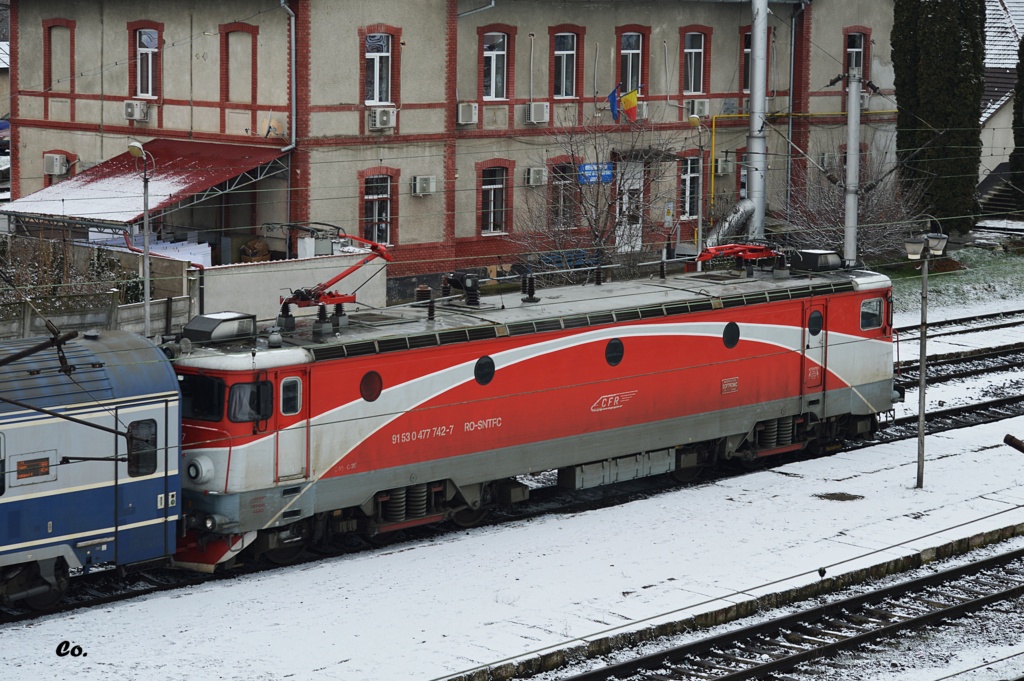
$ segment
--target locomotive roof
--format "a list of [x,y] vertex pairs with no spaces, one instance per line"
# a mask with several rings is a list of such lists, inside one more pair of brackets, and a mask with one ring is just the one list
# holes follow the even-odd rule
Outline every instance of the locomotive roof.
[[366,355],[462,342],[627,321],[858,290],[888,288],[890,281],[885,275],[864,271],[835,271],[781,275],[755,269],[754,276],[732,271],[710,271],[641,279],[537,289],[537,302],[525,302],[519,291],[481,296],[479,306],[470,306],[461,299],[435,301],[435,318],[429,321],[425,302],[378,309],[362,309],[348,313],[349,322],[337,331],[315,339],[313,332],[313,317],[296,318],[296,330],[282,333],[281,348],[269,348],[267,333],[275,324],[267,323],[256,343],[256,354],[251,344],[197,346],[176,361],[178,365],[235,370],[262,369],[311,361]]

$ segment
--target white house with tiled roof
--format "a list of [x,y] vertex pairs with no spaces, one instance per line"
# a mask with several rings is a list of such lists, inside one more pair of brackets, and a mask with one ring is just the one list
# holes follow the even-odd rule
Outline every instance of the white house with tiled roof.
[[1014,208],[1013,189],[1005,185],[1009,156],[1014,146],[1012,126],[1014,92],[1019,45],[1024,34],[1024,0],[986,0],[985,92],[982,103],[982,152],[979,185],[983,215],[1002,214]]

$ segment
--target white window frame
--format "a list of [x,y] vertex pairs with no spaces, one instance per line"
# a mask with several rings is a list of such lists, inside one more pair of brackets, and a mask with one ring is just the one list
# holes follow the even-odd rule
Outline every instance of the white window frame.
[[[299,414],[302,410],[302,382],[300,377],[286,377],[281,381],[280,388],[280,414],[287,416]],[[290,390],[290,386],[294,386],[295,394],[295,406],[293,410],[286,408],[287,401],[286,396],[286,391]]]
[[750,93],[751,65],[752,43],[752,32],[745,32],[742,37],[743,45],[743,61],[741,77],[741,91],[745,93]]
[[[626,32],[621,35],[619,52],[622,87],[620,93],[624,94],[639,88],[642,75],[642,50],[643,34],[635,32]],[[627,38],[636,37],[636,47],[626,48]]]
[[[703,84],[706,34],[699,32],[689,32],[684,35],[684,94],[704,94]],[[690,46],[691,37],[699,38],[699,46],[695,47]]]
[[506,188],[508,180],[508,169],[502,166],[496,166],[483,169],[481,176],[481,235],[506,233],[506,222],[508,218],[506,202]]
[[507,61],[509,36],[505,33],[494,32],[483,34],[483,92],[482,99],[487,100],[502,100],[507,99]]
[[[364,101],[366,105],[391,104],[391,60],[392,36],[386,33],[368,33],[365,38],[364,44],[365,64]],[[370,41],[376,41],[383,38],[383,51],[370,51],[373,46]]]
[[[391,225],[392,177],[387,175],[369,175],[364,178],[363,185],[364,196],[363,229],[363,237],[369,240],[386,245],[391,245]],[[384,240],[380,239],[382,229]],[[375,193],[370,192],[377,189]]]
[[698,214],[701,189],[702,169],[702,158],[698,156],[689,156],[681,159],[681,170],[680,177],[681,181],[680,212],[680,218],[696,218]]
[[577,185],[576,168],[572,164],[566,163],[554,164],[551,170],[550,177],[551,190],[550,217],[553,228],[557,230],[568,230],[575,226],[577,207],[574,193]]
[[[865,44],[865,33],[852,32],[847,34],[846,57],[846,69],[848,73],[851,66],[859,68],[863,70],[863,64]],[[860,44],[854,45],[850,44],[855,40]],[[852,63],[855,59],[856,63]]]
[[[557,33],[554,37],[554,70],[553,97],[566,99],[575,98],[576,86],[576,57],[577,37],[576,33]],[[568,38],[571,43],[571,47],[564,47],[560,49],[558,44],[560,39]]]
[[[136,62],[136,97],[157,98],[155,80],[159,65],[159,33],[157,29],[147,28],[135,30]],[[144,36],[152,35],[153,46],[143,46]]]

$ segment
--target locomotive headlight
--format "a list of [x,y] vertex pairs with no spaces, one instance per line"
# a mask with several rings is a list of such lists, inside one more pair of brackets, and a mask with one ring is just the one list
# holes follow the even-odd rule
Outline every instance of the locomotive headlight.
[[214,467],[212,462],[207,456],[197,456],[189,461],[186,467],[186,474],[191,481],[196,484],[202,484],[212,481],[214,474]]
[[205,517],[204,522],[204,526],[207,531],[214,532],[223,529],[228,523],[228,519],[222,515],[212,514]]

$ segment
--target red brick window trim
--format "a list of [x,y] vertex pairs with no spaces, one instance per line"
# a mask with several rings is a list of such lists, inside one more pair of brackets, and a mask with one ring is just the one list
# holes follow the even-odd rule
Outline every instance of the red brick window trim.
[[549,91],[554,99],[563,100],[580,99],[583,91],[583,67],[585,27],[572,24],[561,24],[549,28],[549,72],[550,76]]
[[[864,26],[851,26],[843,28],[843,52],[844,76],[848,76],[850,66],[861,66],[862,93],[866,91],[862,84],[870,79],[871,55],[871,29]],[[842,109],[846,111],[849,86],[847,82],[843,89],[843,102]]]
[[218,29],[220,36],[220,98],[222,103],[227,103],[231,101],[230,95],[231,91],[230,33],[247,33],[251,37],[250,60],[251,68],[250,73],[249,92],[247,104],[255,104],[257,96],[258,70],[258,40],[259,26],[238,22],[219,25]]
[[[739,28],[739,48],[740,70],[739,77],[740,92],[747,95],[750,91],[750,84],[752,61],[752,28],[750,24]],[[770,49],[772,36],[771,28],[769,26],[765,52],[767,65],[771,63]],[[765,68],[765,83],[767,88],[771,69]]]
[[359,77],[358,82],[360,90],[357,96],[367,106],[376,106],[390,104],[401,106],[401,84],[402,28],[385,24],[375,24],[358,28]]
[[477,178],[477,200],[478,232],[481,237],[509,233],[512,228],[512,208],[515,171],[515,161],[504,159],[493,159],[485,161],[477,162],[475,166]]
[[54,88],[53,75],[53,56],[52,29],[56,27],[69,28],[69,57],[68,72],[70,79],[67,89],[60,92],[75,92],[74,68],[75,46],[75,35],[76,21],[62,18],[51,18],[42,21],[43,57],[43,91],[50,94]]
[[515,51],[517,27],[505,24],[491,24],[477,28],[478,38],[478,99],[486,101],[512,101],[515,95]]
[[686,95],[709,94],[710,88],[712,27],[703,25],[688,25],[680,28],[680,75],[679,92]]
[[128,91],[131,97],[158,100],[162,99],[162,52],[164,27],[162,23],[145,20],[127,22],[128,42],[128,62],[129,66]]
[[561,155],[547,159],[548,179],[548,217],[551,227],[558,230],[571,230],[579,228],[581,223],[580,204],[580,188],[578,170],[581,159],[568,155]]
[[360,237],[390,246],[399,245],[399,203],[398,198],[401,169],[383,166],[377,166],[357,171],[357,176],[359,185],[360,197],[358,211],[358,219],[360,226]]
[[620,94],[625,94],[635,88],[639,88],[639,96],[644,96],[650,94],[649,86],[650,62],[650,43],[651,27],[632,24],[615,27],[617,63],[616,69],[617,81],[620,85]]

